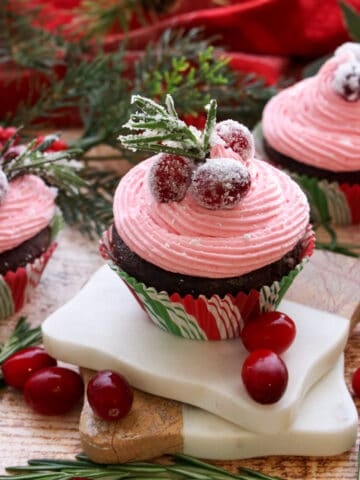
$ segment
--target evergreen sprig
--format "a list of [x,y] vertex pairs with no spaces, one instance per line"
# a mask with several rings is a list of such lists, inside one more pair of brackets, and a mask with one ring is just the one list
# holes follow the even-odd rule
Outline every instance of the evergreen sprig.
[[86,185],[85,181],[77,174],[81,164],[73,160],[75,156],[79,156],[82,152],[77,149],[71,149],[54,152],[49,152],[45,151],[59,138],[57,135],[49,135],[38,145],[36,145],[36,140],[29,142],[21,152],[12,154],[11,148],[14,148],[13,143],[17,133],[6,143],[0,154],[0,165],[7,177],[9,181],[21,176],[28,174],[33,174],[42,178],[49,184],[68,194],[75,195],[79,193],[80,189]]
[[96,235],[100,237],[105,230],[113,222],[113,195],[119,180],[119,175],[115,172],[108,170],[104,171],[91,167],[85,167],[81,172],[81,178],[86,182],[87,187],[81,189],[81,194],[76,197],[76,203],[74,206],[74,198],[65,192],[59,191],[57,198],[57,203],[61,210],[64,219],[67,224],[77,227],[83,233],[92,238]]
[[210,138],[216,122],[216,102],[213,98],[208,105],[208,113],[204,131],[201,132],[193,127],[186,125],[184,121],[180,120],[175,108],[172,97],[168,94],[165,100],[165,107],[148,98],[137,95],[132,96],[131,101],[139,110],[131,114],[128,122],[122,126],[132,132],[118,137],[123,146],[133,150],[142,150],[152,152],[163,152],[188,157],[199,161],[204,160],[210,149]]
[[247,468],[239,467],[237,475],[223,469],[199,460],[191,456],[179,454],[169,457],[171,463],[164,464],[141,462],[126,463],[117,465],[102,465],[93,463],[85,455],[78,455],[75,460],[38,459],[30,460],[26,466],[7,467],[6,470],[17,475],[6,475],[0,476],[0,480],[8,480],[12,478],[19,480],[68,480],[75,477],[94,479],[112,478],[114,480],[126,479],[131,480],[253,480],[282,480],[277,477],[273,477]]
[[39,344],[42,340],[41,328],[39,327],[31,328],[30,324],[26,322],[26,317],[21,317],[18,322],[14,330],[10,335],[8,339],[0,346],[0,388],[5,386],[5,385],[1,368],[3,362],[13,354],[21,349]]
[[38,15],[39,8],[31,7],[29,2],[22,0],[8,1],[10,0],[3,0],[0,11],[0,64],[7,64],[12,63],[20,67],[32,69],[46,73],[55,65],[59,63],[59,54],[63,54],[66,50],[66,43],[60,35],[48,32],[44,29],[34,26],[33,20]]

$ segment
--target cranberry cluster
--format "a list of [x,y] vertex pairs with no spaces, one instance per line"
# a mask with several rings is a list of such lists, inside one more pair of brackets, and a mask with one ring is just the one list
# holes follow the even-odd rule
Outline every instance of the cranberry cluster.
[[46,415],[56,415],[63,414],[71,410],[78,402],[83,394],[83,381],[78,373],[67,368],[57,366],[57,361],[46,353],[44,349],[40,347],[28,347],[14,354],[4,361],[2,367],[3,376],[5,381],[8,385],[20,390],[23,390],[26,403],[37,412]]
[[191,159],[177,155],[169,154],[160,154],[152,166],[149,175],[149,182],[151,191],[156,200],[162,203],[175,202],[181,201],[189,190],[199,205],[208,209],[227,209],[235,207],[248,192],[251,185],[250,173],[244,164],[254,155],[254,143],[250,132],[245,126],[230,120],[217,123],[215,130],[215,139],[241,156],[242,162],[229,158],[218,158],[208,159],[202,164],[196,164]]
[[288,349],[294,340],[296,333],[295,323],[286,314],[277,311],[273,312],[267,312],[248,322],[243,329],[241,334],[243,343],[245,347],[250,353],[243,364],[242,371],[242,377],[245,387],[252,398],[257,402],[263,404],[271,404],[277,402],[282,396],[286,389],[288,381],[288,373],[286,365],[279,355]]
[[[15,353],[3,362],[2,369],[4,379],[7,384],[19,390],[23,390],[25,401],[36,412],[47,415],[58,415],[67,413],[77,404],[83,395],[84,387],[83,381],[78,373],[70,369],[57,366],[57,361],[53,358],[41,347],[29,347]],[[87,395],[90,406],[99,417],[108,420],[116,420],[124,417],[130,411],[133,401],[133,393],[130,385],[123,376],[108,370],[104,370],[94,375],[90,380],[87,387]]]

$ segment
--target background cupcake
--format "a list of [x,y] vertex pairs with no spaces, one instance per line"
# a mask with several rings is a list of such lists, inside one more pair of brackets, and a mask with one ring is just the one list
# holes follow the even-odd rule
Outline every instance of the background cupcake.
[[102,254],[112,259],[114,269],[128,285],[154,322],[162,328],[182,337],[201,339],[220,339],[238,337],[244,322],[261,311],[274,309],[313,248],[313,237],[309,227],[309,210],[306,198],[299,188],[288,176],[272,166],[253,157],[253,140],[248,130],[235,122],[227,121],[216,124],[215,118],[216,108],[215,101],[210,104],[205,130],[201,132],[179,121],[169,96],[167,100],[167,110],[142,97],[135,97],[134,101],[140,110],[133,115],[127,127],[140,133],[120,137],[122,142],[132,148],[138,147],[161,152],[131,169],[119,184],[114,200],[114,224],[103,237]]
[[27,145],[16,145],[18,136],[15,128],[0,130],[4,141],[0,153],[0,319],[5,318],[20,310],[25,303],[31,298],[32,292],[39,282],[43,271],[56,246],[54,239],[62,224],[62,216],[55,203],[57,192],[56,186],[66,189],[76,189],[83,183],[75,172],[75,166],[63,162],[73,155],[73,151],[66,151],[66,145],[55,136],[40,137]]
[[295,85],[284,90],[270,100],[264,110],[262,122],[263,145],[267,158],[272,162],[286,169],[301,186],[307,194],[311,204],[313,219],[321,223],[352,224],[360,223],[360,45],[348,43],[339,48],[333,57],[324,64],[316,76],[303,80]]

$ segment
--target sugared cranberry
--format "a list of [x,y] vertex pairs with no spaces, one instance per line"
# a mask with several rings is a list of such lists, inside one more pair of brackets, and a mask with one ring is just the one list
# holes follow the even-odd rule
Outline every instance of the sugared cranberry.
[[126,416],[129,412],[132,406],[133,400],[133,392],[131,387],[125,378],[121,375],[115,372],[109,370],[105,370],[98,373],[91,378],[87,387],[87,396],[90,406],[98,416],[106,420],[117,420]]
[[354,394],[358,397],[360,397],[360,368],[357,368],[354,372],[352,376],[352,387]]
[[26,403],[38,413],[48,415],[58,415],[66,413],[72,409],[79,401],[83,394],[84,385],[80,375],[74,371],[67,368],[53,366],[41,369],[34,373],[30,377],[26,382],[24,388],[24,396]]
[[260,349],[270,349],[276,353],[281,354],[289,348],[295,338],[296,332],[296,326],[292,319],[283,313],[274,311],[275,312],[266,312],[248,322],[244,327],[241,334],[242,340],[247,350],[251,352],[252,351]]
[[12,387],[19,389],[23,389],[24,386],[29,377],[35,372],[46,367],[55,366],[57,363],[56,359],[47,354],[43,347],[29,347],[15,353],[2,363],[2,370],[5,382]]
[[286,389],[288,381],[288,373],[286,365],[280,357],[273,351],[266,349],[254,350],[246,359],[242,368],[242,379],[249,395],[257,402],[263,404],[271,404],[277,402],[282,396]]
[[196,200],[202,207],[215,210],[220,209],[230,209],[237,205],[250,189],[251,181],[249,172],[245,166],[239,161],[227,158],[219,158],[215,159],[211,159],[197,169],[194,174],[191,189],[192,194]]
[[255,149],[254,145],[254,141],[251,133],[248,128],[244,125],[237,122],[233,120],[225,120],[218,123],[215,128],[216,133],[225,143],[229,147],[241,157],[245,162],[253,158]]
[[160,154],[151,167],[149,174],[149,182],[151,191],[156,200],[162,203],[173,202],[171,201],[179,202],[184,198],[191,182],[193,167],[193,163],[190,159],[176,155],[166,154]]
[[334,76],[333,83],[333,87],[338,94],[343,97],[346,101],[353,102],[360,100],[360,62],[354,60],[341,64],[337,69]]

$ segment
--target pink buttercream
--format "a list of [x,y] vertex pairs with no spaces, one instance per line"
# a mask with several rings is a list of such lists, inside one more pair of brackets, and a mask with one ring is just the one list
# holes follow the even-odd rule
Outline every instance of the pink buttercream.
[[360,169],[360,101],[350,102],[342,98],[334,89],[333,82],[336,69],[342,64],[353,58],[350,52],[345,52],[340,55],[334,57],[327,61],[316,76],[302,81],[291,87],[284,90],[269,101],[264,111],[262,124],[264,137],[274,149],[300,162],[324,169],[336,172],[345,171],[356,171]]
[[[238,276],[262,267],[278,260],[291,250],[303,236],[309,222],[309,210],[306,198],[300,189],[287,175],[260,160],[254,159],[249,166],[252,180],[250,191],[237,207],[227,210],[208,210],[198,205],[189,192],[181,202],[157,203],[149,190],[147,174],[155,156],[130,169],[119,185],[114,197],[114,218],[116,229],[129,248],[145,260],[171,272],[211,278],[224,278]],[[230,149],[227,156],[237,157]],[[216,149],[217,157],[222,150]]]
[[0,253],[15,248],[25,241],[33,237],[49,224],[55,213],[56,208],[55,203],[56,191],[52,188],[47,187],[41,178],[31,175],[28,175],[18,178],[10,182],[8,191],[5,200],[0,206]]

